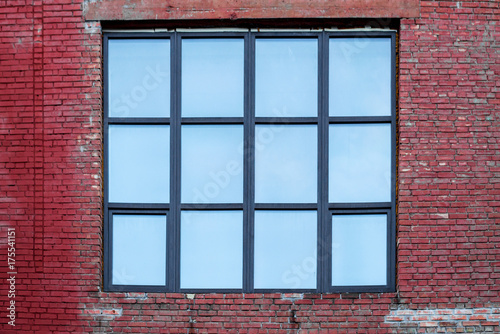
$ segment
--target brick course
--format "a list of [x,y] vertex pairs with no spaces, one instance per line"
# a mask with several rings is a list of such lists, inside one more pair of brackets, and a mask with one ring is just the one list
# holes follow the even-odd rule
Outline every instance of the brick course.
[[[216,333],[371,333],[500,332],[499,306],[500,302],[500,156],[499,152],[500,56],[499,1],[406,1],[411,8],[403,12],[394,0],[388,4],[398,7],[392,12],[378,1],[372,1],[374,12],[338,0],[331,4],[346,10],[337,14],[318,14],[325,2],[317,1],[317,8],[278,6],[273,15],[281,18],[370,17],[401,17],[399,36],[399,112],[397,293],[329,294],[218,294],[102,293],[102,168],[101,23],[91,18],[150,19],[155,1],[143,1],[19,0],[0,2],[0,108],[1,112],[0,197],[0,333]],[[9,326],[7,317],[8,297],[6,245],[8,227],[16,227],[16,327]],[[212,12],[195,16],[159,13],[162,19],[229,18],[237,26],[239,16],[232,17],[224,2],[214,0]],[[258,10],[273,5],[273,1],[252,1],[255,11],[246,18],[264,17]],[[143,4],[149,5],[147,13],[141,10]],[[240,8],[237,2],[232,2],[230,8]]]

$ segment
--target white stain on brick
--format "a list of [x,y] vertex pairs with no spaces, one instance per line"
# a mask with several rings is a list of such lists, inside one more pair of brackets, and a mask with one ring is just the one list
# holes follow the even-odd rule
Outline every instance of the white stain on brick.
[[390,314],[385,317],[385,323],[392,325],[392,327],[400,327],[407,331],[411,328],[413,332],[424,333],[431,333],[450,332],[450,330],[455,333],[462,332],[477,332],[475,329],[481,328],[481,332],[497,332],[500,328],[500,308],[473,308],[469,309],[436,309],[414,310],[391,310]]
[[109,308],[103,309],[99,309],[95,308],[97,309],[87,309],[86,308],[85,313],[90,315],[96,319],[107,320],[111,320],[118,316],[122,316],[122,310],[121,308],[117,308],[107,309]]
[[292,300],[290,301],[300,300],[304,298],[304,294],[302,293],[282,293],[281,295],[281,299],[284,300]]
[[[101,32],[100,22],[96,21],[87,21],[84,26],[85,30],[85,33],[92,34],[97,34]],[[87,7],[85,3],[84,6],[84,11],[86,10],[85,8]]]

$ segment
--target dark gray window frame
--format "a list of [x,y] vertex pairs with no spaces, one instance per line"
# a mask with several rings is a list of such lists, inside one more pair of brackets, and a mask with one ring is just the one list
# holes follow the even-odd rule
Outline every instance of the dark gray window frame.
[[[154,33],[104,33],[103,39],[104,77],[103,97],[104,105],[103,131],[104,145],[104,255],[103,286],[105,291],[154,292],[225,292],[229,293],[274,292],[395,292],[396,269],[396,31],[376,31],[339,31],[271,32],[182,32]],[[243,203],[217,204],[180,204],[180,172],[181,168],[180,129],[182,124],[239,124],[244,126],[244,192]],[[316,124],[318,131],[318,203],[263,204],[254,202],[254,137],[256,124]],[[180,118],[181,94],[181,40],[185,38],[239,38],[244,40],[245,51],[244,68],[244,117]],[[255,210],[316,210],[318,218],[317,255],[317,289],[253,289],[254,246],[253,239]],[[255,117],[254,103],[255,91],[255,38],[318,38],[318,117]],[[181,210],[243,210],[243,289],[180,289],[180,214]],[[361,124],[383,123],[391,125],[391,201],[378,203],[328,203],[328,128],[330,124]],[[391,38],[391,116],[375,116],[331,117],[328,113],[328,69],[329,65],[328,44],[330,38],[345,38],[350,37]],[[170,39],[171,58],[170,118],[128,118],[108,117],[108,43],[109,39]],[[110,124],[148,125],[170,125],[170,204],[127,203],[109,203],[108,198],[108,128]],[[388,218],[387,273],[387,284],[382,286],[331,286],[331,219],[333,214],[365,214],[385,212]],[[167,214],[167,263],[166,284],[162,286],[112,285],[112,217],[113,213],[128,214]]]

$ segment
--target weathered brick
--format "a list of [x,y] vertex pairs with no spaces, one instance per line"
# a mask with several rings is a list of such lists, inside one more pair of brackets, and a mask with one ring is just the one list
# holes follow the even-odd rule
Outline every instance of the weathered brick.
[[[88,333],[92,332],[189,333],[389,333],[465,331],[500,332],[500,276],[495,269],[499,267],[500,171],[498,108],[500,103],[498,42],[500,34],[498,23],[499,2],[495,0],[468,1],[392,0],[313,1],[295,0],[287,3],[280,1],[149,1],[17,0],[0,2],[0,109],[2,114],[0,168],[0,249],[4,244],[7,227],[16,227],[16,329],[9,327],[4,316],[0,324],[1,333]],[[181,293],[108,293],[101,291],[102,281],[102,44],[100,19],[121,20],[104,24],[146,28],[179,25],[217,25],[262,24],[293,28],[325,20],[327,26],[351,27],[342,17],[368,18],[363,21],[378,25],[376,17],[390,18],[399,31],[398,58],[398,212],[397,293],[387,294],[196,294],[193,298]],[[0,290],[0,305],[4,311],[8,304],[6,285],[2,284]],[[5,280],[7,271],[4,251],[0,257],[0,279]],[[255,19],[281,18],[276,23]],[[351,23],[362,29],[364,24]]]

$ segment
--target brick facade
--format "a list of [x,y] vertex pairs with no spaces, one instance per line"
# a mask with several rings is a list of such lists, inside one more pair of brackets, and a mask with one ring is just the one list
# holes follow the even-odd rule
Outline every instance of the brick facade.
[[[19,0],[0,2],[0,108],[2,117],[0,167],[0,279],[0,333],[213,333],[383,333],[500,332],[500,136],[498,111],[500,102],[499,1],[351,1],[293,1],[294,7],[275,1],[252,1],[248,9],[236,1],[195,2],[189,7],[176,0],[164,9],[164,2],[144,1]],[[206,294],[102,293],[102,39],[102,19],[134,20],[130,26],[163,25],[169,21],[141,23],[137,21],[159,18],[186,25],[188,19],[230,19],[231,25],[238,25],[238,19],[300,18],[321,19],[344,17],[369,18],[362,22],[378,22],[373,17],[391,18],[399,29],[399,62],[397,288],[396,293],[326,294]],[[8,298],[10,288],[7,235],[9,228],[16,228],[15,298]],[[15,328],[9,325],[9,302],[15,300]],[[189,12],[198,5],[204,10]]]

